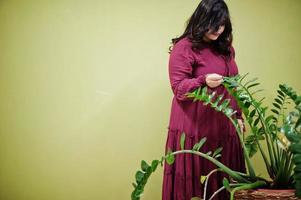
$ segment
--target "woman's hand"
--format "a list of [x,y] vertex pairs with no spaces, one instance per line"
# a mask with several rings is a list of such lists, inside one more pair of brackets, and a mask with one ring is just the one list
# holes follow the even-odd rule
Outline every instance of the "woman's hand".
[[220,75],[215,73],[210,73],[212,74],[207,74],[206,77],[206,83],[210,88],[214,88],[220,85],[223,81],[223,76]]
[[245,131],[244,122],[243,123],[242,119],[237,119],[241,132],[242,133],[246,132]]

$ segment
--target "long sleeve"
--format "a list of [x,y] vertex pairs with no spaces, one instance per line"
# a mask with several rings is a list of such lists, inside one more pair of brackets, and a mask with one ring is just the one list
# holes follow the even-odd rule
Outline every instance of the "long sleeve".
[[175,96],[178,100],[183,101],[192,100],[185,96],[186,93],[191,92],[199,87],[204,84],[205,84],[205,75],[201,75],[197,77],[193,77],[192,73],[193,69],[192,67],[194,60],[190,46],[185,43],[184,44],[181,40],[179,42],[175,44],[171,52],[169,60],[169,77],[172,90]]

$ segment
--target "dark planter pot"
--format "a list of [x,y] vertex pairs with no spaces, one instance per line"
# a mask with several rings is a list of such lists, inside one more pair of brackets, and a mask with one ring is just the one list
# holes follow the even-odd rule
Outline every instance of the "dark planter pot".
[[291,189],[284,190],[266,189],[257,189],[255,190],[242,190],[235,193],[235,200],[300,200],[300,198],[295,197],[295,190]]

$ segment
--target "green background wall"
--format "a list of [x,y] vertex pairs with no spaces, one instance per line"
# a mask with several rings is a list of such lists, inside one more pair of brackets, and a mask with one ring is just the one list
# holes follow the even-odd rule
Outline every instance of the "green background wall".
[[[200,1],[167,0],[163,1],[113,0],[88,1],[48,0],[34,1],[0,0],[0,7],[0,181],[0,200],[64,200],[129,199],[135,172],[140,166],[140,160],[144,159],[148,161],[162,156],[164,151],[172,94],[169,83],[167,70],[168,58],[168,48],[172,37],[178,36],[183,32],[185,22]],[[234,46],[236,50],[236,61],[242,74],[250,71],[250,77],[258,77],[265,91],[267,103],[273,99],[277,85],[286,82],[300,92],[301,34],[301,0],[227,0],[232,17],[234,33]],[[151,178],[144,195],[145,200],[161,199],[162,167]],[[255,157],[256,165],[261,173],[265,174],[262,162]]]

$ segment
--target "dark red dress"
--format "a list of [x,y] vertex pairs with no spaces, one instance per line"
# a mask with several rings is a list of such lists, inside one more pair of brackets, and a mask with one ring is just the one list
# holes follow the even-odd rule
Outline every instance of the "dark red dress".
[[[204,146],[200,149],[203,152],[212,151],[221,146],[223,147],[222,153],[221,162],[228,166],[233,170],[245,172],[245,166],[242,149],[234,127],[226,116],[210,107],[204,105],[200,101],[193,102],[192,99],[184,96],[187,92],[191,92],[201,86],[205,86],[205,74],[212,73],[217,73],[226,76],[232,76],[238,74],[238,69],[234,59],[235,53],[234,49],[231,45],[232,58],[227,65],[222,55],[216,53],[210,43],[204,43],[204,48],[196,52],[191,49],[191,43],[188,38],[184,38],[175,44],[170,55],[169,62],[169,75],[171,87],[174,95],[172,102],[165,152],[166,154],[169,147],[173,151],[179,150],[181,133],[185,132],[186,136],[185,145],[185,149],[192,149],[194,144],[198,142],[202,137],[207,137],[207,141]],[[188,154],[177,154],[173,165],[164,164],[164,172],[162,192],[162,200],[189,200],[194,196],[202,197],[203,186],[200,182],[200,175],[206,175],[212,170],[216,168],[212,163],[196,155]],[[217,190],[222,186],[222,181],[224,174],[218,173],[211,176],[209,180],[207,192],[207,199]],[[241,111],[233,97],[228,93],[224,86],[221,85],[213,89],[209,89],[209,92],[215,91],[219,94],[224,94],[224,98],[231,98],[231,107],[237,111],[237,117],[241,118]],[[228,199],[228,193],[224,192],[214,199],[224,200]]]

